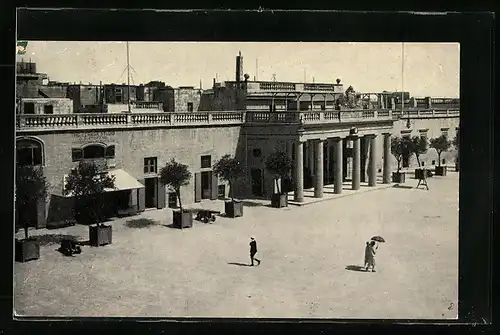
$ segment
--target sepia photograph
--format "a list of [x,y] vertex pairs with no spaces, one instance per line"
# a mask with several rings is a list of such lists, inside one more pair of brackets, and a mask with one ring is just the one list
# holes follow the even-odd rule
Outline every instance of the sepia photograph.
[[223,42],[67,41],[17,40],[16,55],[14,317],[145,317],[367,319],[458,319],[460,130],[460,43],[427,42]]

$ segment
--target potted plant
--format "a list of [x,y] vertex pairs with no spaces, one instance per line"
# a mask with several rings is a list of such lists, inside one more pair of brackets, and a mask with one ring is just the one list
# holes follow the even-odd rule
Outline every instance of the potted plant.
[[225,212],[227,216],[232,218],[239,217],[243,216],[243,203],[240,201],[234,199],[234,185],[236,180],[243,175],[244,170],[240,161],[235,158],[233,158],[228,154],[226,154],[214,164],[213,169],[213,173],[223,180],[227,181],[229,185],[230,189],[230,194],[231,200],[225,202]]
[[445,135],[441,135],[441,136],[430,140],[430,147],[435,149],[438,155],[438,165],[435,170],[436,175],[442,176],[446,176],[447,172],[447,167],[445,166],[441,166],[441,155],[443,152],[448,151],[452,144]]
[[165,165],[160,171],[160,181],[163,185],[171,187],[174,191],[179,202],[179,210],[173,210],[173,225],[181,229],[186,228],[191,228],[193,224],[193,216],[191,212],[185,211],[182,205],[180,190],[182,186],[188,185],[192,176],[191,172],[189,170],[187,165],[179,163],[173,159]]
[[104,218],[104,208],[105,206],[104,193],[115,188],[115,177],[111,175],[99,165],[92,161],[81,161],[76,168],[72,169],[67,178],[64,190],[67,195],[72,195],[75,201],[74,206],[75,217],[78,223],[89,225],[89,233],[90,245],[97,247],[112,243],[112,226],[103,224]]
[[277,193],[273,193],[271,199],[271,206],[276,208],[287,207],[288,205],[288,194],[281,189],[279,181],[284,180],[288,177],[292,168],[292,162],[288,155],[284,152],[280,151],[275,151],[266,158],[265,165],[267,171],[274,176],[274,180],[276,184]]
[[453,144],[457,151],[457,152],[455,160],[455,171],[458,172],[459,172],[460,166],[459,162],[460,158],[459,138],[460,137],[459,133],[459,129],[457,129],[457,131],[456,135],[453,140]]
[[415,171],[415,178],[418,179],[423,179],[423,174],[426,173],[425,169],[421,168],[421,165],[419,157],[423,154],[427,152],[428,146],[428,142],[426,138],[424,137],[419,136],[415,136],[410,139],[409,143],[410,153],[414,154],[416,158],[418,166],[418,167]]
[[405,173],[400,171],[401,169],[401,164],[404,156],[409,150],[408,140],[406,138],[396,137],[392,137],[391,140],[391,153],[395,158],[397,162],[397,171],[392,173],[392,181],[396,183],[405,183]]
[[41,167],[28,166],[16,167],[15,205],[16,217],[16,228],[20,226],[24,227],[25,237],[23,240],[15,239],[15,257],[16,261],[23,262],[39,259],[40,251],[40,245],[38,240],[29,237],[29,227],[34,226],[31,217],[33,210],[32,206],[42,199],[44,202],[48,192],[48,184],[44,175]]

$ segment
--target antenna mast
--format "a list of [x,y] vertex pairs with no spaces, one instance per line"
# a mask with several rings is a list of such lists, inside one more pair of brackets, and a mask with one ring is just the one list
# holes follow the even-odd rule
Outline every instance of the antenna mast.
[[127,81],[128,97],[127,102],[128,106],[128,110],[129,114],[131,112],[130,99],[130,71],[129,52],[129,43],[127,40],[126,44],[127,54]]

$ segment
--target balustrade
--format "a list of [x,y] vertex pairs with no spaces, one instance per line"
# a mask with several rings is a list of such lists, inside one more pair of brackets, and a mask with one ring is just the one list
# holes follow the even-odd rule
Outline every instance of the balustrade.
[[95,113],[89,114],[24,115],[16,115],[16,127],[21,130],[28,129],[86,128],[90,129],[94,128],[135,127],[156,125],[161,126],[225,124],[262,123],[297,123],[301,121],[307,124],[314,124],[338,122],[363,122],[404,118],[459,117],[459,110],[421,109],[423,110],[407,110],[401,111],[383,110],[301,111],[273,111],[228,111],[184,113],[146,113],[100,114]]

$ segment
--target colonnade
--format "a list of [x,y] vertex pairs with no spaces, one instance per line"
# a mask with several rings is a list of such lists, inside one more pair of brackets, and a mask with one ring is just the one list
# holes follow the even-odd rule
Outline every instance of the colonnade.
[[[332,163],[329,151],[327,154],[327,175],[329,172],[329,164],[333,163],[334,192],[337,194],[342,194],[344,172],[343,155],[344,141],[348,140],[353,142],[352,149],[352,156],[353,160],[352,169],[352,189],[357,191],[360,187],[361,177],[361,146],[360,142],[362,137],[356,135],[345,138],[338,137],[327,139],[319,139],[304,141],[289,142],[287,148],[289,155],[292,155],[292,149],[294,149],[294,164],[292,172],[294,177],[294,200],[298,202],[304,202],[304,162],[314,171],[313,175],[314,197],[319,198],[323,197],[324,189],[324,145],[326,141],[333,146],[334,158]],[[377,135],[364,135],[367,140],[369,147],[368,167],[367,171],[368,177],[368,186],[374,187],[377,183],[377,148],[376,143]],[[384,145],[383,146],[383,184],[391,183],[390,158],[390,134],[383,134]],[[306,151],[304,147],[307,146]]]

